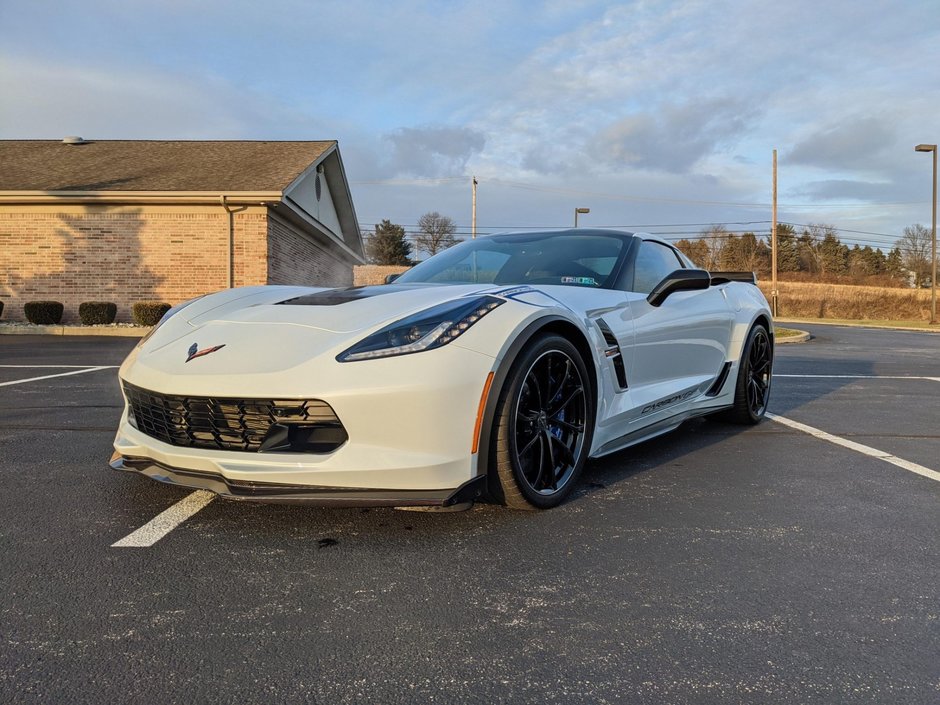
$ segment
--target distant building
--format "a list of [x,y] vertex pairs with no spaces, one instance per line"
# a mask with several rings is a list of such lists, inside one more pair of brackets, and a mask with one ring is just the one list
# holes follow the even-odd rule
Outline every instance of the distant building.
[[337,142],[191,141],[87,141],[67,137],[66,141],[0,140],[0,300],[4,300],[3,320],[22,320],[25,301],[47,299],[63,301],[66,311],[62,322],[75,322],[79,303],[96,299],[118,303],[118,321],[130,320],[130,305],[139,300],[159,300],[174,303],[231,286],[282,284],[336,286],[352,284],[352,266],[364,263],[362,241]]

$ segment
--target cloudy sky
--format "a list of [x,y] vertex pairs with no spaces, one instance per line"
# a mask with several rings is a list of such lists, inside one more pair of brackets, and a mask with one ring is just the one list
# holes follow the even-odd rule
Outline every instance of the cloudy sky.
[[834,0],[593,2],[588,0],[418,2],[413,0],[105,1],[0,0],[0,138],[57,138],[73,133],[89,138],[230,139],[339,139],[360,222],[367,228],[384,217],[411,227],[424,211],[439,210],[470,231],[470,175],[479,177],[479,230],[570,226],[575,206],[592,208],[580,223],[683,234],[720,221],[732,230],[769,229],[772,149],[779,152],[780,220],[795,223],[824,222],[838,227],[845,240],[887,247],[906,225],[930,220],[931,157],[913,152],[915,143],[940,141],[940,3],[936,0]]

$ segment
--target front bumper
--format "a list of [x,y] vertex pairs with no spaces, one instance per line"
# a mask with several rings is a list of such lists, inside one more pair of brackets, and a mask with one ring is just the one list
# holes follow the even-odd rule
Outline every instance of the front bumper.
[[[130,423],[126,407],[114,441],[114,449],[122,459],[119,468],[183,486],[209,489],[230,498],[330,504],[370,504],[374,505],[443,504],[452,494],[482,473],[472,449],[476,417],[485,380],[495,364],[494,358],[452,345],[432,352],[363,362],[337,363],[331,353],[303,361],[298,367],[262,373],[253,370],[259,364],[249,353],[213,360],[197,368],[174,368],[156,352],[148,355],[137,349],[122,366],[119,378],[132,385],[164,394],[201,397],[251,399],[317,399],[329,404],[348,434],[348,441],[328,452],[244,452],[173,445],[141,432]],[[274,365],[270,359],[260,358],[262,363]]]
[[486,477],[481,475],[466,482],[458,488],[443,490],[400,490],[361,488],[348,488],[282,484],[228,479],[220,474],[171,467],[148,458],[125,457],[115,450],[110,461],[110,467],[115,470],[139,474],[164,483],[195,489],[209,490],[226,499],[283,504],[302,504],[316,506],[450,506],[474,501],[486,492]]

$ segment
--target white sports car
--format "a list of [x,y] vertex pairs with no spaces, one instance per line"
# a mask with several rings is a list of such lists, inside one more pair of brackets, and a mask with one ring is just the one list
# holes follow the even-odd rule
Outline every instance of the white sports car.
[[672,245],[651,235],[583,229],[552,232],[501,234],[464,242],[424,261],[387,285],[333,289],[266,285],[222,291],[174,307],[128,357],[119,371],[126,406],[115,441],[111,466],[182,486],[210,489],[227,498],[337,505],[456,505],[485,496],[516,508],[550,508],[570,494],[587,459],[614,452],[674,429],[688,418],[722,411],[732,421],[754,424],[764,416],[771,385],[773,330],[770,310],[751,273],[710,273],[697,268]]

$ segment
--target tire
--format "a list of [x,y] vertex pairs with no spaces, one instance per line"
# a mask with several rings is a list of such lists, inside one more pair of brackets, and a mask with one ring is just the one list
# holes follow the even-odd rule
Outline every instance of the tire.
[[587,367],[576,347],[566,338],[551,333],[534,338],[514,362],[498,399],[493,434],[497,497],[511,508],[532,510],[555,507],[565,500],[576,484],[589,454],[595,415],[594,397]]
[[753,425],[759,423],[765,415],[771,392],[773,356],[773,344],[766,327],[759,323],[754,325],[749,333],[743,349],[736,382],[733,406],[719,417],[725,421],[742,425]]

